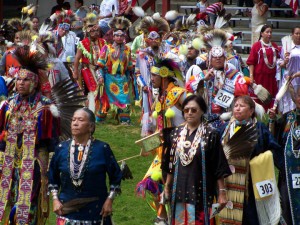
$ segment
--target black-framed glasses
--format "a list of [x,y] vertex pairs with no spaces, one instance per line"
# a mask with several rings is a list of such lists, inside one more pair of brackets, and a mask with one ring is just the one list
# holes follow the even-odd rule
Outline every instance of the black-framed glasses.
[[198,109],[196,108],[190,107],[192,108],[184,108],[183,111],[185,113],[190,113],[188,112],[194,113],[198,112]]

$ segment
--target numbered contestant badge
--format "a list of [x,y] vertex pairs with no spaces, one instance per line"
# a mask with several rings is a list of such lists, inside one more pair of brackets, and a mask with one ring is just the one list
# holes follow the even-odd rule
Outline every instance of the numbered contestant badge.
[[275,186],[273,181],[269,180],[263,180],[265,181],[258,182],[256,183],[256,187],[260,197],[262,198],[273,195],[275,192]]
[[234,94],[233,96],[234,90],[234,82],[232,81],[227,78],[225,79],[225,83],[223,87],[223,88],[218,91],[217,94],[214,99],[214,103],[224,108],[229,108],[234,99]]
[[292,183],[293,189],[299,189],[300,187],[300,174],[292,174]]

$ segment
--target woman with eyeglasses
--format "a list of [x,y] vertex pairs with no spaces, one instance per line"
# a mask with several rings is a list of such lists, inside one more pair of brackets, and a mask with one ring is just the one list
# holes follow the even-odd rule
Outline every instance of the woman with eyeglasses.
[[184,118],[186,122],[174,130],[170,136],[168,152],[165,157],[168,157],[169,163],[164,164],[166,168],[161,168],[168,173],[164,191],[165,197],[171,201],[172,213],[172,220],[170,224],[174,225],[205,224],[211,224],[215,221],[209,219],[209,213],[213,203],[214,198],[218,191],[218,200],[219,206],[218,210],[224,208],[227,202],[226,189],[224,182],[224,178],[230,175],[231,173],[221,145],[219,133],[203,121],[203,115],[206,111],[207,107],[205,101],[201,96],[191,95],[185,99],[182,105]]
[[[279,158],[280,147],[265,125],[257,120],[255,116],[255,103],[250,96],[243,95],[236,98],[234,102],[233,111],[233,115],[229,122],[220,130],[223,149],[232,172],[232,176],[225,178],[225,184],[227,188],[227,194],[230,207],[226,207],[220,214],[220,224],[241,224],[246,225],[269,224],[278,224],[275,221],[279,220],[280,214],[280,204],[278,191],[276,185],[275,175],[270,172],[274,171],[273,160],[277,168],[280,168]],[[266,161],[260,161],[260,165],[264,167],[251,166],[251,171],[249,166],[253,158],[269,150],[273,150],[273,155],[269,152],[264,155],[260,155],[265,157]],[[268,178],[258,176],[252,171],[257,172],[263,175],[268,175]],[[272,182],[261,183],[255,181],[258,180],[263,181],[267,180]],[[269,195],[264,196],[264,192],[268,192]],[[269,179],[273,175],[274,180]]]

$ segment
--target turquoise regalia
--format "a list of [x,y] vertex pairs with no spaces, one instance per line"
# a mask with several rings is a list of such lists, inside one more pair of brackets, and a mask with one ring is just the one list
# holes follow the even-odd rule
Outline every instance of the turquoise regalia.
[[296,225],[300,220],[300,153],[300,117],[299,110],[293,110],[283,115],[281,119],[276,122],[275,127],[276,127],[275,134],[279,142],[284,150],[282,157],[284,160],[284,166],[281,168],[279,176],[279,185],[282,201],[281,201],[284,219],[287,224],[291,224]]
[[101,74],[104,78],[105,82],[105,89],[109,99],[109,102],[115,105],[120,108],[125,108],[130,102],[129,84],[130,78],[130,73],[133,72],[133,67],[131,57],[131,52],[129,47],[124,44],[117,48],[115,43],[111,45],[106,45],[101,49],[100,56],[98,63],[101,69]]

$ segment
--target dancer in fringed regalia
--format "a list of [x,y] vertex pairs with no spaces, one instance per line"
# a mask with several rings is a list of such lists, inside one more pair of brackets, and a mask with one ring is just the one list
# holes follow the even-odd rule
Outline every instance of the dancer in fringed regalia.
[[[59,134],[70,135],[70,131],[66,130],[64,126],[70,123],[68,115],[77,108],[77,103],[83,101],[84,98],[76,96],[77,91],[72,82],[67,82],[61,83],[59,87],[54,86],[52,99],[56,106],[47,98],[41,94],[42,83],[40,70],[45,70],[48,66],[46,58],[40,53],[45,51],[34,42],[29,46],[25,45],[16,49],[14,53],[21,66],[20,70],[16,73],[16,94],[1,103],[0,110],[0,147],[3,158],[2,173],[0,181],[1,190],[0,195],[0,221],[7,223],[9,218],[9,224],[24,224],[35,225],[44,224],[49,215],[49,208],[47,190],[47,173],[49,152],[53,150],[58,141]],[[59,125],[59,118],[61,111],[64,117],[62,117],[63,122]]]
[[277,188],[275,175],[274,164],[280,169],[282,165],[282,159],[280,155],[281,148],[264,124],[258,122],[255,116],[255,104],[251,97],[245,95],[236,98],[234,102],[233,116],[227,124],[220,130],[222,134],[222,143],[225,154],[232,172],[232,175],[225,179],[225,184],[227,188],[227,195],[229,203],[219,214],[220,220],[220,224],[225,225],[235,224],[246,225],[271,224],[278,224],[281,213],[279,195]]
[[[281,197],[282,215],[287,225],[288,224],[295,225],[299,223],[300,219],[300,194],[299,177],[300,169],[299,171],[300,155],[300,118],[299,114],[300,110],[300,90],[299,86],[295,93],[291,93],[292,98],[296,106],[296,108],[282,115],[280,118],[276,119],[276,114],[275,112],[276,108],[270,109],[270,116],[269,125],[276,138],[281,146],[281,159],[284,161],[282,166],[280,167],[279,172],[278,186],[279,186]],[[300,74],[298,71],[297,75],[299,76]]]
[[[255,84],[251,84],[249,78],[245,77],[242,73],[235,69],[229,67],[226,61],[226,53],[224,49],[224,46],[227,41],[227,35],[223,30],[215,29],[204,33],[203,40],[205,45],[209,52],[208,55],[208,69],[202,72],[200,68],[194,69],[199,75],[188,84],[197,88],[198,92],[203,95],[208,105],[207,119],[210,121],[214,120],[213,126],[217,127],[221,125],[220,116],[222,113],[230,111],[231,105],[235,97],[243,95],[248,95],[250,91],[249,89],[253,88],[258,97],[265,101],[269,101],[269,93],[262,87]],[[230,113],[221,115],[221,120],[228,120],[230,116]]]
[[100,68],[100,74],[99,83],[104,85],[109,101],[109,103],[115,106],[117,120],[122,124],[130,125],[130,93],[129,89],[131,72],[133,72],[133,66],[132,64],[130,47],[129,47],[124,43],[126,30],[132,24],[129,20],[124,17],[115,17],[110,23],[114,30],[113,37],[115,43],[106,45],[101,49],[100,56],[98,60],[98,65]]
[[[105,117],[107,112],[109,108],[109,103],[106,94],[103,90],[103,85],[99,85],[98,82],[99,76],[98,78],[99,69],[97,65],[98,60],[100,55],[100,51],[105,44],[105,42],[100,36],[100,31],[99,27],[97,23],[97,16],[92,13],[88,13],[86,18],[84,20],[84,25],[83,29],[86,36],[83,40],[79,42],[76,55],[74,62],[74,71],[73,78],[78,81],[79,84],[84,91],[88,96],[89,104],[88,102],[89,107],[93,112],[95,111],[97,117],[97,121],[101,120],[102,117]],[[81,71],[77,71],[79,70],[80,59],[81,61]]]
[[[152,108],[153,106],[154,111],[152,115],[155,120],[156,118],[156,130],[168,133],[170,128],[180,125],[184,121],[181,112],[181,105],[185,97],[185,89],[175,84],[176,80],[182,81],[182,75],[177,63],[170,59],[164,59],[151,67],[151,81],[154,88],[159,88],[159,93],[154,102]],[[137,186],[137,195],[145,197],[146,193],[150,194],[153,198],[153,202],[152,206],[157,212],[157,217],[155,221],[155,225],[163,225],[167,224],[167,212],[163,201],[161,202],[161,198],[162,186],[165,180],[162,175],[161,167],[162,161],[164,158],[164,150],[162,146],[154,150],[155,157],[152,163],[142,181]]]
[[162,44],[162,36],[170,30],[168,23],[162,18],[153,18],[150,16],[145,16],[141,21],[137,28],[138,31],[142,31],[145,36],[145,41],[149,47],[140,49],[137,52],[135,71],[135,75],[137,78],[137,83],[140,88],[141,103],[142,111],[142,119],[141,117],[142,130],[141,134],[143,137],[153,133],[154,129],[152,119],[152,110],[151,108],[154,100],[153,99],[151,77],[151,68],[158,60],[162,59],[164,51]]

